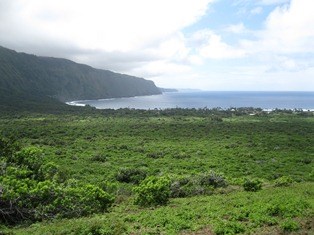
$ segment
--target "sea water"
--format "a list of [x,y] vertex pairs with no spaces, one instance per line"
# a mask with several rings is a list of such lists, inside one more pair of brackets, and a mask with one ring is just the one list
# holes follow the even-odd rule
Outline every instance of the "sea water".
[[117,109],[121,108],[140,109],[156,109],[179,108],[215,108],[219,107],[225,109],[235,107],[250,107],[266,109],[293,109],[314,110],[314,92],[252,92],[247,91],[243,92],[237,91],[181,91],[177,92],[172,92],[164,93],[160,95],[144,96],[125,98],[104,99],[94,100],[75,101],[67,103],[74,105],[89,105],[97,108],[98,109]]

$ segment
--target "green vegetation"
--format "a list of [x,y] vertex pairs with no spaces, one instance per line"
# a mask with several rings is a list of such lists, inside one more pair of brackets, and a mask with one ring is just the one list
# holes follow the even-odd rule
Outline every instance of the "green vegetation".
[[74,109],[70,107],[51,112],[47,111],[41,113],[6,111],[0,115],[0,234],[196,234],[276,234],[280,233],[307,234],[313,232],[314,206],[314,173],[313,169],[314,145],[314,115],[310,112],[279,110],[269,113],[256,109],[234,109],[226,110],[214,109],[128,110],[96,110],[89,107]]
[[245,191],[249,191],[254,192],[258,191],[262,189],[262,181],[259,179],[245,179],[245,182],[243,183],[243,187]]
[[55,218],[68,218],[84,216],[98,212],[103,212],[113,203],[113,198],[99,187],[90,184],[84,185],[74,180],[64,181],[58,171],[58,166],[51,162],[45,162],[42,151],[35,147],[31,147],[25,148],[17,152],[15,152],[11,144],[6,140],[0,139],[1,166],[0,181],[1,190],[0,199],[1,210],[0,211],[0,222],[4,224],[17,224],[27,220],[31,222]]
[[68,101],[88,99],[101,99],[108,98],[160,94],[161,92],[152,81],[144,80],[146,79],[116,73],[106,70],[95,69],[89,66],[73,62],[68,60],[48,57],[40,57],[23,53],[18,53],[0,46],[0,106],[20,105],[21,102],[28,105],[35,103],[39,103],[43,104],[47,103],[61,106],[63,105],[55,100]]
[[134,186],[133,192],[134,191],[136,195],[135,198],[135,204],[142,206],[161,205],[165,205],[169,201],[170,195],[170,180],[165,177],[161,177],[149,176],[142,181],[139,186],[135,187]]

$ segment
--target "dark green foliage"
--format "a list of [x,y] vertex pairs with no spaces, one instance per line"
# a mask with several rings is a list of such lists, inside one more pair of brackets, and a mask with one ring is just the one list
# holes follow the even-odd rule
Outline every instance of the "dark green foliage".
[[[38,211],[28,216],[34,220],[53,219],[46,222],[39,222],[31,226],[0,227],[1,231],[11,231],[15,234],[197,234],[231,233],[256,234],[276,234],[294,229],[291,220],[297,222],[300,234],[310,234],[313,214],[313,161],[307,160],[313,158],[314,148],[314,125],[313,113],[302,115],[297,112],[279,111],[268,113],[254,109],[238,109],[234,112],[229,110],[209,109],[133,110],[129,109],[113,110],[99,110],[79,108],[71,111],[50,112],[50,114],[24,112],[0,113],[0,136],[17,139],[23,148],[10,150],[6,157],[1,156],[0,163],[1,178],[5,176],[6,187],[11,187],[10,196],[19,195],[22,199],[21,203],[29,210],[28,204]],[[169,184],[170,198],[166,205],[150,207],[134,205],[134,199],[140,194],[132,190],[137,183],[143,182],[144,177],[153,176],[168,176],[171,181]],[[252,193],[242,190],[243,177],[258,178],[263,181],[263,190]],[[101,207],[105,208],[109,205],[104,194],[103,207],[97,198],[103,198],[102,193],[98,188],[115,196],[115,206],[110,207],[109,213],[103,213]],[[33,160],[26,158],[29,153],[43,163],[40,167],[28,166]],[[116,177],[122,169],[128,169],[121,176],[126,177],[130,183],[118,181]],[[283,186],[287,182],[283,176],[290,176],[295,182],[284,187],[275,187],[276,182]],[[98,214],[82,218],[70,219],[55,219],[84,216],[94,212]],[[42,206],[34,203],[28,195],[32,195]],[[36,146],[38,151],[33,152],[29,151],[29,146]],[[216,121],[211,116],[218,116],[223,121]],[[56,203],[59,207],[49,206],[50,201]],[[92,192],[86,199],[84,196],[87,190]],[[150,157],[151,153],[157,153],[157,158]],[[7,164],[7,158],[11,159],[13,163]],[[253,112],[257,115],[252,116],[246,115]],[[17,162],[26,164],[17,166]]]
[[[300,228],[297,234],[311,234],[312,230],[312,223],[311,214],[313,207],[309,204],[311,195],[307,198],[303,198],[309,191],[313,194],[313,188],[311,183],[304,184],[294,184],[291,188],[287,187],[283,188],[275,188],[271,187],[253,194],[241,191],[234,192],[229,194],[208,196],[201,196],[190,198],[172,199],[167,205],[151,208],[139,207],[130,203],[123,203],[112,208],[110,213],[77,219],[65,220],[57,220],[53,222],[45,223],[38,223],[29,227],[10,229],[14,234],[30,234],[34,235],[49,234],[88,234],[94,232],[97,234],[215,234],[215,232],[223,234],[233,234],[237,233],[244,234],[277,234],[285,232],[283,224],[292,220],[297,222]],[[272,206],[282,207],[280,214],[276,216],[270,215],[267,209]],[[303,216],[308,216],[305,220]]]
[[214,188],[201,185],[198,177],[183,177],[185,178],[174,179],[171,184],[170,189],[170,196],[173,198],[178,198],[194,196],[199,195],[208,195],[212,194]]
[[63,180],[61,179],[60,178],[60,174],[59,166],[56,164],[52,162],[44,162],[40,167],[38,173],[38,178],[42,180],[48,179],[49,180]]
[[245,179],[244,184],[243,182],[243,187],[245,191],[249,191],[254,192],[258,191],[262,189],[262,181],[259,179]]
[[12,157],[13,153],[16,152],[19,148],[19,147],[14,141],[1,137],[0,138],[0,159],[5,157],[10,158],[8,157]]
[[29,148],[25,148],[18,152],[14,154],[12,158],[8,160],[10,161],[9,162],[14,164],[18,166],[23,166],[27,167],[30,171],[34,172],[34,175],[37,175],[40,168],[43,164],[44,163],[43,154],[41,150],[36,147],[27,147]]
[[[106,211],[113,201],[113,197],[98,187],[93,185],[82,185],[71,182],[66,184],[62,185],[62,190],[59,195],[57,192],[50,200],[54,199],[52,203],[56,207],[54,209],[49,202],[47,207],[43,208],[44,214],[48,214],[57,215],[60,217],[66,217],[68,218],[84,216],[94,213]],[[38,190],[41,192],[42,190]]]
[[59,183],[58,170],[58,166],[51,162],[45,162],[41,150],[35,147],[25,148],[18,152],[8,151],[3,151],[9,149],[9,142],[2,142],[2,160],[0,176],[0,222],[7,224],[15,224],[24,221],[34,221],[55,218],[55,217],[66,218],[85,216],[93,213],[106,211],[113,201],[113,197],[98,187],[90,184],[82,184],[76,181],[70,180],[63,183]]
[[107,156],[102,154],[97,154],[91,157],[92,162],[93,161],[100,162],[106,162],[107,160]]
[[181,179],[180,180],[176,180],[171,183],[170,188],[170,196],[173,198],[177,198],[184,197],[188,196],[188,195],[184,187],[186,185],[189,183],[189,180]]
[[293,179],[289,176],[283,176],[275,180],[275,186],[280,187],[285,186],[285,187],[289,186],[293,183]]
[[127,168],[123,168],[117,173],[116,178],[119,182],[130,183],[138,184],[141,181],[146,178],[147,173],[146,171],[142,169]]
[[301,160],[301,163],[306,164],[311,164],[312,160],[313,159],[307,158],[305,158]]
[[21,106],[20,102],[25,105],[35,104],[42,105],[45,103],[63,107],[61,103],[57,103],[52,99],[57,99],[61,101],[67,101],[87,99],[95,99],[117,97],[126,97],[144,95],[160,94],[161,92],[152,81],[144,80],[146,79],[116,73],[106,70],[95,69],[89,66],[76,63],[65,59],[61,59],[45,57],[40,57],[23,53],[18,53],[0,46],[0,105],[11,106],[17,105]]
[[169,201],[170,195],[170,180],[166,177],[160,177],[150,176],[141,182],[139,186],[135,187],[133,189],[136,195],[135,196],[135,204],[137,204],[141,206],[148,206],[165,205]]
[[200,184],[202,185],[209,186],[213,186],[215,188],[221,187],[225,187],[227,186],[227,182],[223,174],[214,172],[215,171],[211,171],[210,173],[202,175],[200,178]]
[[213,171],[209,172],[209,173],[186,177],[181,177],[177,179],[175,177],[172,181],[170,189],[171,193],[171,197],[175,198],[195,196],[196,195],[209,195],[213,194],[215,188],[224,187],[228,186],[227,185],[227,181],[221,173],[217,173]]
[[165,154],[162,152],[155,152],[153,153],[149,153],[148,152],[147,157],[152,158],[154,159],[163,157]]

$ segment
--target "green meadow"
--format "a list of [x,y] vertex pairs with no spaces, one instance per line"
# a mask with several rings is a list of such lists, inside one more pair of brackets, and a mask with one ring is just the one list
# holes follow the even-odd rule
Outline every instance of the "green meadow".
[[231,109],[227,110],[213,109],[129,110],[98,110],[88,107],[48,113],[22,112],[8,112],[1,114],[0,121],[0,170],[0,234],[291,234],[311,234],[314,230],[314,112],[278,110],[268,113],[258,109]]

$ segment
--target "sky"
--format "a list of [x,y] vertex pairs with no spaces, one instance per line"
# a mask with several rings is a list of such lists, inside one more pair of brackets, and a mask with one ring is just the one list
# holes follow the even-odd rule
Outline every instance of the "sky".
[[131,0],[0,0],[0,45],[18,51],[43,56],[61,57],[100,68],[153,80],[157,86],[169,88],[186,88],[221,91],[314,91],[314,0]]

